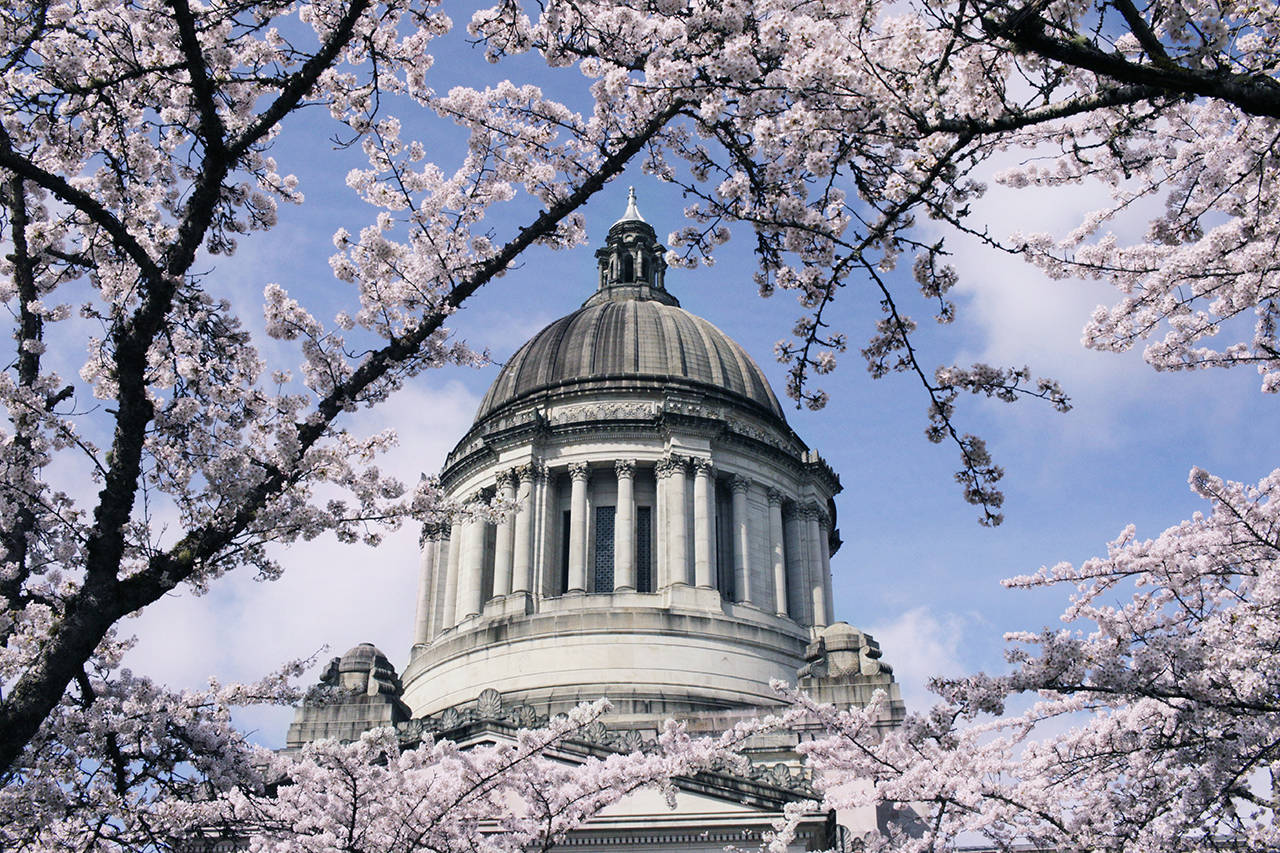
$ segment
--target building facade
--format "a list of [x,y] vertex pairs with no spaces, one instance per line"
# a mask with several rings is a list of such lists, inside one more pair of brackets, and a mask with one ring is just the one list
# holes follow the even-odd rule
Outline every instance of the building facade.
[[[840,546],[834,498],[841,488],[837,474],[791,430],[764,374],[743,348],[710,323],[682,309],[666,286],[665,249],[639,212],[633,195],[598,252],[595,288],[580,308],[537,333],[502,366],[468,431],[448,456],[441,477],[446,494],[459,508],[450,521],[423,530],[415,636],[408,664],[399,676],[376,648],[359,646],[335,662],[328,677],[352,690],[353,704],[302,709],[290,733],[291,747],[322,736],[353,737],[363,725],[398,724],[409,740],[424,733],[474,736],[561,713],[579,702],[607,696],[616,708],[594,748],[640,744],[673,715],[711,733],[779,703],[769,681],[797,682],[826,701],[864,704],[876,688],[890,692],[889,722],[903,713],[896,685],[872,638],[833,617],[831,557]],[[766,827],[784,803],[810,791],[798,769],[792,733],[753,745],[761,761],[751,779],[726,775],[722,788],[689,779],[689,803],[697,803],[697,817],[655,810],[615,816],[579,836],[575,845],[605,849],[721,849],[725,832],[741,842]],[[817,815],[802,844],[820,847],[832,833]],[[708,846],[677,841],[706,823]],[[506,510],[497,520],[479,509],[495,503]]]

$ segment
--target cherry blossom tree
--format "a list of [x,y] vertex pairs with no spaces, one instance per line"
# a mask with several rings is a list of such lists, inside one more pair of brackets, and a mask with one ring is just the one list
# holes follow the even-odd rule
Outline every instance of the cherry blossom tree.
[[[5,8],[1,97],[0,168],[4,173],[5,297],[15,314],[15,353],[0,385],[11,427],[5,431],[0,636],[0,773],[20,772],[21,756],[60,703],[95,702],[96,687],[71,698],[67,688],[112,656],[99,649],[117,622],[185,582],[199,590],[226,571],[246,566],[269,578],[280,571],[263,546],[333,530],[344,540],[363,536],[367,525],[428,516],[440,503],[431,481],[409,489],[370,463],[391,436],[356,437],[341,427],[342,414],[378,403],[426,367],[477,360],[443,325],[464,300],[535,242],[559,247],[581,240],[580,205],[623,167],[673,112],[669,103],[647,103],[631,113],[581,118],[525,86],[435,95],[426,85],[427,44],[450,24],[431,4],[357,2],[245,5],[22,3]],[[371,166],[348,177],[353,188],[382,213],[358,236],[338,234],[334,273],[353,284],[357,308],[325,324],[275,284],[264,291],[268,335],[298,342],[303,366],[269,365],[199,259],[233,252],[243,235],[273,227],[279,202],[301,202],[300,189],[268,153],[285,117],[309,105],[322,106],[367,152]],[[470,147],[454,172],[424,162],[425,143],[400,139],[398,122],[380,107],[396,96],[470,130]],[[508,238],[496,238],[481,225],[487,206],[510,199],[521,183],[544,207]],[[87,504],[57,486],[48,467],[62,458],[80,467],[100,491]],[[78,383],[51,370],[46,352],[75,349],[90,344]],[[349,495],[346,500],[315,500],[315,489],[326,484]]]
[[[97,694],[92,702],[111,705],[111,713],[67,714],[57,735],[58,749],[38,752],[46,761],[21,782],[0,789],[0,808],[7,818],[0,831],[6,849],[195,849],[227,842],[254,842],[256,849],[290,851],[514,851],[547,850],[603,808],[646,786],[662,788],[674,799],[673,778],[710,767],[715,760],[734,760],[733,747],[760,725],[749,722],[717,738],[692,738],[676,722],[669,723],[651,750],[598,757],[573,754],[570,741],[609,709],[606,701],[585,704],[538,730],[521,730],[509,741],[462,748],[446,739],[402,750],[395,729],[376,729],[350,745],[327,740],[308,745],[298,754],[278,754],[244,740],[229,724],[230,705],[277,700],[289,692],[287,672],[258,684],[176,694],[129,675],[93,681],[114,692]],[[105,766],[98,767],[100,738],[112,743]]]
[[[159,833],[147,818],[199,786],[256,785],[251,753],[226,723],[226,704],[237,697],[287,702],[297,694],[282,689],[178,694],[120,669],[115,625],[183,583],[199,591],[231,569],[279,573],[265,546],[334,531],[342,540],[377,540],[377,527],[448,510],[430,480],[407,488],[372,462],[393,436],[354,436],[341,424],[344,414],[377,404],[426,367],[479,361],[443,324],[464,301],[532,245],[566,246],[581,241],[580,205],[626,165],[674,112],[670,99],[639,99],[630,111],[581,116],[525,86],[434,93],[427,84],[428,45],[451,24],[430,2],[215,3],[83,3],[34,0],[0,10],[0,175],[3,179],[4,298],[15,316],[13,357],[0,379],[6,416],[0,496],[0,779],[4,786],[2,823],[28,844],[52,825],[80,828],[78,847]],[[352,284],[352,308],[325,323],[276,284],[263,291],[267,335],[296,344],[302,364],[268,364],[209,267],[249,235],[273,228],[278,204],[302,202],[300,187],[270,154],[287,117],[307,107],[323,109],[370,162],[347,181],[377,212],[358,236],[340,232],[333,264],[336,277]],[[470,144],[454,169],[424,161],[431,140],[403,139],[391,102],[411,105],[465,131]],[[505,237],[483,223],[489,206],[512,199],[520,186],[541,208]],[[58,375],[49,355],[83,352],[78,379]],[[88,500],[73,487],[82,480],[98,491]]]
[[[961,393],[1069,402],[1057,384],[1020,367],[924,366],[905,305],[922,296],[941,323],[955,318],[945,245],[920,239],[917,220],[927,216],[1027,257],[1055,275],[1108,278],[1123,296],[1089,323],[1089,345],[1120,350],[1154,337],[1146,357],[1158,368],[1255,365],[1268,392],[1279,389],[1275,327],[1277,12],[1274,4],[1172,2],[932,2],[887,7],[873,1],[550,0],[530,10],[511,0],[475,14],[469,30],[491,59],[537,49],[554,68],[574,65],[586,75],[591,111],[582,113],[529,84],[433,91],[429,47],[452,23],[427,0],[82,3],[71,0],[19,0],[0,9],[0,223],[4,236],[3,284],[15,345],[0,382],[7,421],[0,446],[0,769],[6,812],[36,822],[41,795],[106,816],[95,838],[117,830],[130,806],[234,771],[253,781],[222,715],[228,694],[175,695],[119,669],[118,623],[182,584],[201,590],[232,569],[279,574],[266,546],[335,531],[341,539],[376,538],[380,526],[448,511],[430,480],[408,488],[374,464],[392,437],[352,435],[343,416],[378,404],[428,367],[478,359],[445,328],[451,314],[533,245],[565,247],[582,242],[581,205],[633,161],[689,193],[691,225],[673,235],[677,262],[707,262],[737,222],[753,230],[761,293],[793,290],[805,311],[778,355],[791,363],[790,395],[817,408],[826,399],[811,378],[830,371],[849,343],[832,306],[848,284],[870,286],[883,311],[862,352],[872,374],[915,373],[930,399],[928,437],[960,447],[962,487],[988,523],[999,522],[999,474],[980,438],[961,433],[952,418]],[[350,285],[350,306],[328,318],[276,284],[264,288],[265,333],[297,347],[299,363],[270,363],[220,284],[215,260],[275,225],[279,203],[302,203],[302,189],[272,148],[293,113],[319,108],[369,160],[347,183],[373,210],[367,227],[335,235],[334,275]],[[1097,181],[1114,199],[1068,235],[993,235],[969,213],[985,163],[1003,151],[1029,158],[999,179],[1020,186]],[[457,164],[432,163],[437,140],[391,114],[399,106],[462,129],[469,141]],[[1142,242],[1127,246],[1103,229],[1147,198],[1162,204]],[[492,225],[491,208],[525,199],[537,210],[507,233]],[[58,374],[53,361],[89,343],[74,379]],[[907,256],[918,295],[890,273]],[[126,720],[137,740],[110,736]]]
[[[1280,90],[1276,77],[1276,4],[1220,2],[1092,2],[949,0],[817,2],[639,3],[546,0],[532,19],[518,0],[508,0],[472,19],[494,55],[537,48],[555,65],[581,60],[606,89],[678,91],[688,120],[663,131],[645,166],[695,199],[687,212],[696,222],[673,237],[686,262],[711,256],[736,221],[753,227],[761,293],[792,289],[806,312],[777,353],[792,365],[788,394],[819,408],[826,398],[810,379],[831,370],[849,340],[832,305],[847,285],[870,286],[880,299],[881,317],[862,354],[873,376],[903,371],[918,376],[930,398],[928,438],[954,441],[963,452],[959,480],[987,523],[999,523],[999,470],[980,439],[959,433],[952,420],[957,396],[966,392],[1009,400],[1031,394],[1068,408],[1064,392],[1050,380],[1033,380],[1029,369],[981,365],[928,368],[913,342],[908,292],[889,273],[906,255],[919,290],[940,323],[952,322],[957,308],[946,296],[959,277],[940,242],[922,242],[914,225],[925,216],[1033,261],[1057,277],[1092,276],[1112,281],[1123,297],[1089,321],[1088,346],[1121,351],[1152,337],[1145,356],[1157,369],[1256,365],[1268,392],[1277,389],[1275,146]],[[1068,235],[994,234],[970,212],[994,156],[1026,160],[997,179],[1024,188],[1092,181],[1113,198]],[[1129,246],[1104,229],[1142,203],[1157,208],[1141,241]],[[1221,331],[1226,344],[1205,344]]]
[[544,730],[518,732],[513,741],[462,748],[445,739],[402,751],[393,729],[374,730],[348,746],[329,741],[307,745],[299,756],[273,756],[269,772],[286,780],[267,795],[246,793],[244,788],[231,789],[228,796],[184,807],[186,824],[229,825],[243,838],[247,829],[264,849],[287,851],[454,851],[546,851],[602,809],[646,785],[662,788],[674,803],[672,779],[709,768],[716,759],[734,760],[734,748],[762,725],[749,721],[715,738],[691,738],[680,724],[669,721],[650,752],[574,757],[565,755],[565,744],[608,709],[608,702],[600,701],[553,719]]
[[999,850],[1027,843],[1043,849],[1153,851],[1237,849],[1270,851],[1280,842],[1277,809],[1280,804],[1280,683],[1274,663],[1280,644],[1280,470],[1253,486],[1226,482],[1194,469],[1190,486],[1211,508],[1149,540],[1139,540],[1130,526],[1111,545],[1107,555],[1076,566],[1064,563],[1006,583],[1021,589],[1063,584],[1075,590],[1064,620],[1090,627],[1012,636],[1011,673],[933,682],[945,702],[883,736],[874,731],[875,707],[843,713],[794,697],[804,711],[822,716],[829,737],[803,747],[833,809],[881,802],[913,817],[866,841],[868,850],[940,850],[981,838]]

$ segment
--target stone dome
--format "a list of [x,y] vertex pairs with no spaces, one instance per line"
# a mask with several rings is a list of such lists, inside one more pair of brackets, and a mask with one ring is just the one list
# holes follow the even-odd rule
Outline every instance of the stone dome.
[[683,388],[732,400],[785,422],[781,407],[760,368],[738,343],[707,321],[682,309],[669,297],[665,300],[627,294],[627,298],[593,302],[543,328],[508,360],[486,394],[477,412],[477,423],[509,406],[580,392],[638,391],[648,388]]

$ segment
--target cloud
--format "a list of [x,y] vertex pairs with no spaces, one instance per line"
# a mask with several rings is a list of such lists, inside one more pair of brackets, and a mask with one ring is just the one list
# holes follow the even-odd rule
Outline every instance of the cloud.
[[890,621],[867,626],[866,630],[878,641],[884,653],[883,660],[892,667],[909,711],[925,710],[937,702],[937,697],[926,689],[927,679],[937,676],[959,676],[979,668],[974,661],[966,660],[962,652],[966,645],[966,631],[976,619],[955,613],[937,612],[922,604],[906,611]]
[[[1127,384],[1131,376],[1149,371],[1137,356],[1125,357],[1084,350],[1080,333],[1096,306],[1113,303],[1119,297],[1113,286],[1096,280],[1052,280],[1021,257],[994,249],[972,235],[947,234],[947,249],[954,254],[950,261],[962,274],[955,291],[963,300],[963,320],[980,328],[982,342],[972,357],[1012,366],[1030,362],[1034,368],[1076,385],[1103,383]],[[993,239],[1007,243],[1013,233],[1045,232],[1062,237],[1076,227],[1089,211],[1109,206],[1109,190],[1098,184],[1044,188],[1012,188],[992,183],[984,196],[973,203],[972,223],[982,223]],[[1136,205],[1116,227],[1128,232],[1146,218],[1143,205]],[[1011,155],[1006,162],[992,162],[991,171],[1015,164]],[[1135,237],[1131,233],[1123,233],[1122,240]]]
[[[185,586],[145,610],[141,616],[122,625],[122,634],[136,634],[138,640],[126,662],[137,671],[177,687],[203,687],[211,674],[224,681],[257,679],[289,660],[310,655],[327,646],[320,663],[360,642],[374,642],[401,671],[411,644],[418,577],[417,524],[407,523],[376,547],[340,544],[330,535],[276,550],[276,556],[287,570],[277,582],[259,582],[248,573],[232,574],[214,583],[208,595],[197,598]],[[352,430],[363,434],[396,425],[401,444],[379,461],[378,465],[412,483],[420,472],[438,471],[448,450],[470,425],[479,399],[459,382],[451,381],[436,389],[419,380],[374,411],[355,417]],[[260,731],[264,740],[280,739],[289,713],[255,711],[237,718]]]

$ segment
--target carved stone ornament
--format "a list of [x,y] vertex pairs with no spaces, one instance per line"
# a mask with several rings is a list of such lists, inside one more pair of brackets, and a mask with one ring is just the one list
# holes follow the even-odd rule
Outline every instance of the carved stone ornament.
[[587,462],[575,462],[569,464],[568,469],[570,477],[574,480],[586,480],[589,475],[589,467]]
[[601,744],[605,744],[608,738],[609,732],[607,728],[603,722],[596,720],[586,725],[581,731],[581,735],[582,739],[590,743]]
[[794,782],[791,769],[781,762],[775,764],[767,770],[766,778],[773,784],[778,787],[790,788]]
[[497,472],[495,476],[495,482],[498,489],[503,490],[514,487],[516,480],[516,472],[511,469],[505,469]]
[[652,402],[624,401],[606,401],[603,402],[565,406],[554,411],[548,419],[551,424],[576,423],[603,420],[619,420],[652,419],[658,414],[658,405]]
[[678,471],[683,471],[687,463],[687,458],[677,455],[673,455],[660,460],[655,467],[656,476],[660,479],[664,479],[673,475]]
[[770,505],[781,505],[785,499],[784,495],[780,490],[773,488],[769,488],[767,491],[767,498]]
[[515,475],[520,483],[527,483],[532,481],[536,475],[536,465],[529,463],[525,463],[513,469]]
[[441,713],[439,719],[439,725],[442,730],[449,730],[457,727],[462,723],[461,716],[456,708],[450,707]]
[[693,466],[697,475],[706,476],[712,475],[714,467],[711,459],[707,457],[694,457],[692,461]]
[[640,752],[644,744],[644,739],[640,732],[635,730],[626,730],[618,734],[618,744],[621,750],[628,753]]
[[730,477],[730,488],[734,493],[747,492],[750,486],[751,482],[748,478],[735,474]]
[[502,711],[502,698],[500,693],[492,688],[488,688],[481,692],[478,698],[477,707],[478,714],[484,719],[498,719]]
[[511,721],[520,728],[533,728],[541,724],[542,721],[534,708],[528,705],[519,705],[512,709],[510,716]]
[[615,462],[615,470],[616,474],[619,479],[628,478],[633,478],[636,464],[636,459],[620,459]]

